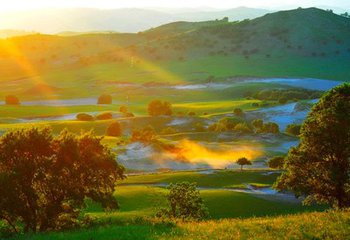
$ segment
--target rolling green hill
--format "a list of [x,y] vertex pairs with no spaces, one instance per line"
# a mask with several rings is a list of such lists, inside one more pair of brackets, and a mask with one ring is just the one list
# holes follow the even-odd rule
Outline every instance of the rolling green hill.
[[43,35],[39,34],[17,37],[0,41],[0,80],[3,84],[0,95],[7,93],[20,94],[39,83],[44,82],[55,87],[60,87],[79,96],[83,89],[100,92],[112,83],[168,83],[205,82],[209,76],[213,76],[216,82],[232,77],[307,77],[350,81],[349,63],[350,53],[350,19],[317,8],[309,8],[271,13],[259,18],[237,22],[230,22],[226,19],[203,22],[176,22],[138,33],[93,33],[69,36]]

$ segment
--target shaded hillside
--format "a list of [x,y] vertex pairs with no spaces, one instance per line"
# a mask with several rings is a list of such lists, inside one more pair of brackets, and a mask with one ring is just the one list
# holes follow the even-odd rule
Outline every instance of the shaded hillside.
[[[70,79],[75,75],[69,75],[69,71],[83,70],[86,77],[86,82],[97,80],[94,71],[99,71],[99,78],[110,76],[106,80],[131,81],[142,76],[138,73],[155,72],[161,66],[167,65],[168,76],[180,76],[176,79],[194,80],[211,76],[225,78],[233,76],[250,76],[271,77],[282,76],[307,77],[344,80],[350,79],[349,65],[350,51],[350,19],[322,10],[314,8],[308,8],[272,13],[256,19],[236,22],[230,22],[226,19],[202,22],[176,22],[168,24],[139,33],[95,33],[76,35],[71,33],[66,36],[44,35],[39,34],[13,38],[6,40],[0,40],[0,69],[2,73],[1,80],[12,80],[40,75],[53,70],[64,71]],[[152,76],[146,76],[149,82],[160,81]],[[198,77],[191,76],[193,72],[206,72]],[[27,68],[29,64],[35,71]],[[117,72],[126,72],[125,76]],[[101,67],[104,71],[100,72]]]
[[263,54],[268,57],[286,55],[297,55],[311,57],[332,58],[342,56],[350,56],[350,19],[342,17],[326,11],[314,8],[308,8],[274,13],[252,20],[247,20],[240,22],[227,23],[210,26],[206,26],[195,31],[185,33],[170,39],[159,40],[155,45],[165,46],[170,45],[169,49],[175,49],[177,53],[180,49],[183,55],[191,58],[191,53],[197,55],[232,55],[239,54],[249,57],[259,54]]

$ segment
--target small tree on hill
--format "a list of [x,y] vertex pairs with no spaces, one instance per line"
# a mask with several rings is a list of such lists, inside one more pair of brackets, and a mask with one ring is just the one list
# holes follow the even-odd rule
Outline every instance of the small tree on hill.
[[278,190],[288,190],[293,192],[297,196],[306,196],[304,203],[308,204],[314,201],[325,204],[329,204],[338,208],[345,208],[350,207],[350,124],[350,84],[344,84],[331,90],[317,103],[309,114],[301,129],[300,144],[296,147],[291,148],[285,161],[284,167],[285,171],[278,180],[275,186]]
[[241,167],[241,171],[243,170],[243,166],[246,165],[252,165],[251,160],[250,162],[247,158],[243,157],[244,158],[239,158],[237,161],[237,165],[238,163]]
[[168,187],[169,192],[167,195],[167,199],[169,208],[165,209],[161,209],[157,214],[158,217],[163,217],[178,218],[184,220],[199,220],[204,218],[208,216],[208,212],[200,195],[200,192],[196,188],[196,183],[181,182],[183,183],[170,184]]
[[20,103],[19,99],[15,96],[13,95],[9,95],[5,97],[5,104],[8,105],[19,105]]
[[76,226],[79,222],[80,211],[85,207],[85,199],[89,198],[101,204],[103,208],[112,209],[118,208],[118,204],[113,196],[116,180],[123,178],[124,168],[116,163],[114,154],[100,143],[102,139],[90,133],[86,133],[79,136],[64,131],[59,135],[54,137],[49,129],[30,128],[6,133],[0,140],[0,219],[7,222],[16,231],[23,226],[25,232],[33,232],[65,229]]
[[121,106],[119,109],[120,112],[124,114],[128,113],[128,108],[125,106]]
[[105,94],[101,95],[98,99],[97,104],[112,104],[112,96],[108,94]]

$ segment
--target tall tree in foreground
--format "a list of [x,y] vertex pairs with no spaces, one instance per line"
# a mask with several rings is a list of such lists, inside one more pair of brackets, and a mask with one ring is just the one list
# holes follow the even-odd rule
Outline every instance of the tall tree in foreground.
[[274,186],[280,190],[289,190],[295,193],[296,196],[306,196],[305,203],[308,204],[314,201],[322,203],[330,204],[335,207],[340,208],[350,207],[350,106],[350,84],[344,84],[329,91],[317,104],[311,111],[301,129],[301,140],[299,146],[291,149],[285,161],[284,167],[286,170],[278,180]]
[[16,232],[19,226],[24,225],[24,231],[35,232],[69,228],[79,224],[78,215],[85,205],[85,199],[89,198],[100,203],[106,209],[118,209],[118,204],[113,196],[115,188],[115,182],[123,177],[124,168],[117,163],[113,154],[101,144],[101,138],[95,136],[91,133],[86,133],[79,136],[64,131],[59,135],[54,137],[49,129],[30,128],[25,130],[19,130],[7,133],[0,140],[0,219],[6,221]]

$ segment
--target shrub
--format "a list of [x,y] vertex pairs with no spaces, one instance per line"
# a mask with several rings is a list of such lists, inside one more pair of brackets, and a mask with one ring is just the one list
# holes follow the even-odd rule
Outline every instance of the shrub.
[[196,113],[194,112],[190,112],[189,111],[188,116],[193,116],[191,117],[196,116]]
[[96,114],[96,119],[99,120],[108,120],[113,118],[113,116],[111,112],[104,112],[106,113],[101,113],[97,115]]
[[291,135],[298,136],[300,135],[301,127],[301,125],[295,124],[291,124],[287,126],[286,129],[286,133]]
[[244,121],[240,118],[234,117],[226,117],[221,119],[217,122],[215,131],[219,132],[230,131],[234,130],[235,126],[238,124],[243,122]]
[[156,137],[156,134],[154,129],[152,126],[148,126],[140,130],[133,130],[132,133],[131,137],[131,141],[136,142],[149,142],[153,141]]
[[15,96],[13,95],[9,95],[5,97],[5,104],[8,105],[19,105],[20,103],[19,99]]
[[150,116],[155,116],[168,115],[168,116],[172,115],[172,107],[170,103],[165,101],[155,100],[153,100],[153,101],[149,103],[148,108],[148,112]]
[[283,167],[284,161],[284,157],[280,156],[277,156],[272,158],[268,161],[268,165],[270,168],[277,169],[282,169]]
[[30,128],[10,132],[1,137],[0,144],[0,187],[1,196],[0,203],[1,220],[7,219],[10,226],[23,227],[25,232],[47,231],[73,227],[80,223],[79,217],[85,206],[85,200],[89,198],[98,203],[105,209],[118,209],[118,203],[113,195],[116,185],[116,181],[123,178],[124,168],[116,162],[114,154],[101,143],[102,138],[94,136],[91,132],[77,136],[66,131],[62,131],[58,136],[54,136],[49,128]]
[[262,130],[264,123],[262,119],[254,119],[251,123],[253,126],[257,131]]
[[244,112],[243,111],[241,108],[235,108],[233,112],[235,116],[239,117],[243,117],[244,116]]
[[117,121],[115,121],[111,123],[108,127],[106,131],[106,135],[109,136],[118,137],[122,135],[122,129],[120,123]]
[[133,117],[134,117],[134,114],[129,112],[127,114],[126,112],[124,116],[128,118]]
[[203,132],[206,131],[206,128],[204,127],[202,123],[196,123],[195,126],[195,131],[199,132]]
[[171,184],[166,188],[170,191],[167,195],[168,208],[160,210],[157,214],[158,217],[164,217],[175,218],[185,220],[199,220],[203,219],[208,216],[208,212],[200,195],[200,191],[196,189],[196,184],[185,182],[180,183]]
[[86,113],[79,113],[76,115],[76,119],[80,121],[93,121],[94,119],[95,118],[91,115]]
[[98,99],[97,104],[112,104],[112,96],[107,94],[105,94],[101,95]]
[[264,124],[262,130],[263,133],[271,133],[275,134],[280,132],[279,129],[279,128],[278,124],[271,122]]
[[128,113],[128,108],[125,106],[121,106],[119,109],[120,112],[124,114]]

